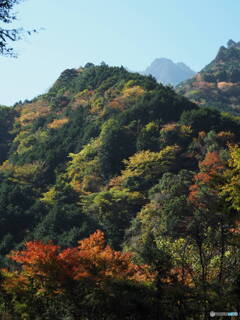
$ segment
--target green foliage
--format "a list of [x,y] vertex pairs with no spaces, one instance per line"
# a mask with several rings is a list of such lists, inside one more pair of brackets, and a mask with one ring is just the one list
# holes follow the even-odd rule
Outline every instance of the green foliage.
[[36,201],[38,196],[38,192],[34,191],[33,188],[27,185],[20,185],[13,182],[2,180],[0,188],[0,217],[1,243],[1,253],[4,254],[8,252],[16,245],[19,244],[30,231],[39,220],[40,217],[44,212],[43,206]]
[[40,223],[35,226],[34,231],[28,238],[28,240],[32,239],[45,241],[43,242],[53,241],[63,247],[69,247],[74,246],[76,242],[80,239],[87,237],[97,229],[98,227],[97,223],[94,222],[92,218],[82,213],[80,208],[73,204],[57,204],[51,208],[46,216],[42,219]]
[[120,190],[112,188],[111,190],[97,193],[90,196],[84,201],[86,214],[91,217],[93,217],[106,233],[108,239],[111,245],[115,248],[119,248],[120,244],[123,242],[125,230],[129,225],[131,219],[133,219],[143,203],[144,203],[144,199],[142,195],[138,192],[129,192],[129,190],[125,189]]
[[10,147],[10,145],[14,137],[14,136],[11,131],[12,131],[13,123],[15,115],[16,117],[16,112],[12,109],[8,107],[0,106],[0,151],[1,149],[0,156],[0,163],[1,163],[8,158],[7,157]]
[[216,110],[214,110],[207,108],[200,108],[190,111],[186,111],[182,113],[180,122],[184,124],[185,125],[189,125],[197,132],[205,130],[207,131],[214,130],[218,127],[219,129],[219,123],[221,123],[221,117],[220,113]]
[[99,159],[100,169],[104,178],[108,178],[119,173],[122,167],[121,162],[132,154],[133,154],[135,150],[134,139],[133,135],[127,129],[121,128],[116,120],[111,119],[106,122],[103,127],[100,135],[100,139],[102,143],[100,150]]
[[161,176],[165,172],[173,167],[179,148],[178,146],[169,146],[158,152],[152,152],[147,150],[145,151],[141,151],[135,154],[127,160],[124,160],[125,168],[122,172],[121,179],[123,185],[127,187],[131,190],[136,190],[143,191],[149,189]]
[[[12,108],[0,107],[0,178],[0,253],[4,255],[21,246],[25,241],[37,239],[46,242],[51,240],[64,247],[70,247],[99,228],[105,231],[107,243],[119,250],[123,248],[134,252],[133,261],[139,264],[148,264],[150,269],[156,276],[154,284],[140,286],[127,282],[109,282],[106,291],[91,285],[75,287],[72,282],[68,284],[69,296],[51,297],[50,301],[41,293],[33,299],[34,288],[29,287],[29,295],[17,298],[0,296],[0,308],[16,315],[16,319],[25,318],[37,319],[39,313],[43,319],[162,319],[170,320],[174,319],[199,320],[207,319],[209,308],[216,310],[224,305],[228,309],[234,309],[237,303],[239,286],[238,279],[240,265],[239,254],[240,243],[239,212],[239,146],[229,148],[229,144],[240,142],[240,122],[238,117],[209,108],[199,107],[174,92],[172,88],[159,84],[152,78],[129,72],[122,67],[110,67],[103,63],[99,66],[88,63],[84,68],[65,70],[49,92],[23,104],[17,104]],[[211,71],[206,71],[206,81],[213,81]],[[2,258],[2,265],[10,266],[7,258]],[[199,87],[194,94],[201,94]],[[232,76],[237,76],[232,67]],[[225,74],[216,74],[219,79]]]
[[235,147],[232,146],[230,150],[229,169],[229,170],[225,172],[226,180],[224,184],[222,186],[222,194],[230,204],[232,208],[237,209],[235,210],[240,211],[240,205],[239,190],[240,184],[239,186],[240,170],[240,151],[239,147],[235,146]]
[[167,146],[176,144],[181,146],[183,147],[187,146],[191,142],[192,134],[192,130],[190,126],[185,125],[181,125],[174,123],[170,123],[172,124],[167,124],[163,126],[160,132],[160,138],[159,136],[160,141],[160,145],[162,148]]
[[159,149],[159,124],[155,123],[157,122],[152,121],[142,128],[139,134],[137,141],[137,149],[139,150],[143,150],[158,151]]

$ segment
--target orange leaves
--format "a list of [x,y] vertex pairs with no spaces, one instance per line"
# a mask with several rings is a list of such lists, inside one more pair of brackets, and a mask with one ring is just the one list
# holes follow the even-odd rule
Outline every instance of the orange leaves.
[[50,107],[47,101],[42,100],[44,99],[38,99],[40,100],[34,102],[25,104],[21,109],[20,115],[18,119],[17,120],[20,124],[21,126],[25,126],[34,120],[40,117],[46,117],[50,112]]
[[134,87],[126,88],[124,89],[121,95],[118,96],[109,102],[108,106],[114,109],[124,110],[127,106],[127,103],[133,100],[133,101],[138,97],[144,94],[144,90],[142,87],[138,86],[132,86]]
[[184,268],[180,267],[175,267],[170,270],[170,274],[167,277],[163,278],[163,282],[167,284],[171,284],[173,280],[173,278],[177,279],[179,282],[190,287],[192,287],[194,286],[194,282],[192,274],[193,273]]
[[200,88],[204,89],[211,88],[215,88],[216,86],[216,84],[214,83],[203,81],[195,81],[197,82],[193,82],[193,84],[192,84],[194,88]]
[[208,152],[205,157],[203,161],[199,163],[200,172],[199,173],[195,175],[195,180],[198,184],[203,185],[207,185],[208,183],[209,187],[211,183],[215,178],[215,182],[218,176],[222,174],[225,168],[224,164],[220,158],[219,153],[215,151],[216,152]]
[[49,122],[48,127],[52,129],[56,129],[61,127],[65,124],[69,122],[69,119],[67,118],[64,118],[60,119],[54,119],[50,124]]
[[189,190],[188,201],[191,203],[196,205],[198,203],[198,204],[197,207],[201,206],[200,205],[200,202],[199,204],[198,201],[199,187],[198,185],[194,184],[190,186]]
[[209,175],[213,176],[219,174],[224,170],[224,166],[222,161],[220,158],[219,153],[215,151],[216,152],[208,152],[206,155],[205,159],[201,162],[200,162],[199,166],[202,171],[208,172]]
[[104,233],[98,230],[92,235],[90,237],[79,242],[78,248],[68,249],[64,250],[60,255],[63,262],[67,262],[68,267],[72,268],[72,275],[75,280],[88,277],[93,280],[102,281],[110,277],[127,280],[144,281],[150,280],[152,276],[149,272],[147,267],[144,269],[131,263],[131,253],[123,253],[119,251],[115,251],[107,245],[104,237]]
[[88,106],[86,105],[90,104],[94,94],[94,91],[92,90],[85,89],[74,96],[74,99],[71,105],[73,110],[80,106]]
[[104,233],[99,230],[97,230],[97,231],[88,238],[87,238],[83,240],[79,241],[79,249],[82,250],[90,250],[90,249],[99,251],[104,249],[106,246],[106,242],[104,237]]
[[107,245],[104,237],[104,233],[98,230],[88,238],[80,241],[78,247],[70,248],[60,251],[58,246],[51,243],[45,244],[38,241],[27,242],[24,249],[20,251],[14,251],[10,256],[11,259],[22,264],[22,270],[13,272],[2,271],[5,279],[3,283],[4,289],[8,292],[16,292],[20,290],[22,283],[22,290],[27,290],[31,282],[39,295],[47,292],[50,294],[55,294],[62,293],[65,289],[66,280],[69,279],[76,281],[87,279],[92,281],[95,285],[104,284],[106,280],[111,279],[142,281],[153,281],[155,276],[150,270],[148,266],[137,266],[131,262],[131,254],[113,250]]
[[40,263],[46,263],[52,260],[57,258],[59,247],[51,243],[45,244],[39,241],[30,241],[32,242],[27,242],[25,245],[26,249],[21,251],[13,251],[12,253],[9,257],[13,260],[17,262],[29,265],[36,265]]
[[44,163],[40,162],[27,163],[20,166],[14,164],[7,160],[0,166],[0,173],[4,174],[6,176],[13,181],[18,183],[25,184],[30,183],[36,180],[39,175],[44,169]]
[[208,189],[209,194],[216,194],[217,192],[217,186],[219,178],[223,173],[224,169],[225,171],[225,166],[223,162],[220,157],[218,152],[214,151],[215,152],[208,152],[205,157],[203,161],[199,163],[200,172],[198,173],[194,176],[195,184],[191,185],[189,190],[190,190],[189,197],[188,195],[188,200],[192,203],[193,203],[198,207],[202,207],[201,200],[200,202],[198,198],[200,190],[203,186],[207,187]]
[[38,241],[25,243],[25,249],[20,251],[14,251],[9,257],[15,261],[22,264],[22,270],[9,273],[8,277],[4,276],[3,288],[9,293],[18,293],[22,282],[22,285],[27,289],[24,291],[34,290],[37,295],[55,295],[63,292],[65,281],[68,277],[68,276],[62,266],[59,254],[59,247],[54,245],[51,243],[45,244]]
[[26,249],[19,251],[15,251],[9,256],[12,260],[22,264],[22,268],[23,272],[22,274],[26,273],[25,276],[25,280],[27,281],[29,277],[39,281],[40,276],[41,287],[44,286],[44,282],[54,282],[56,285],[56,282],[63,278],[62,271],[59,264],[59,259],[58,255],[59,247],[51,243],[45,244],[41,242],[37,241],[32,241],[25,244]]
[[229,89],[227,88],[231,87],[235,86],[235,84],[231,82],[218,82],[217,85],[218,89]]

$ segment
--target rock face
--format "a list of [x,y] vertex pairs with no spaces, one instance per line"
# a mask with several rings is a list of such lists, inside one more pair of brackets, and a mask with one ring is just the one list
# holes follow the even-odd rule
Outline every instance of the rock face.
[[147,69],[141,73],[145,75],[151,75],[156,78],[157,81],[166,85],[170,84],[171,85],[175,86],[181,82],[192,77],[195,73],[195,72],[188,67],[188,66],[181,62],[179,63],[175,63],[171,60],[166,58],[158,58],[160,59],[155,59]]
[[234,42],[233,40],[229,40],[226,47],[225,46],[221,46],[214,60],[191,79],[182,83],[177,86],[177,92],[183,94],[191,100],[200,105],[214,107],[218,109],[236,114],[240,114],[240,42]]

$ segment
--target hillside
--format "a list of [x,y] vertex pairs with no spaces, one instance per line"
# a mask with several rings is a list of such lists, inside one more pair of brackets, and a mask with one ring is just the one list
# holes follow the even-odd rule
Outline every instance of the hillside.
[[151,75],[156,78],[157,81],[165,85],[169,85],[175,86],[179,84],[181,82],[194,76],[195,74],[196,73],[183,63],[175,63],[171,60],[166,58],[160,58],[154,60],[149,67],[147,67],[145,71],[141,72],[141,74],[146,75]]
[[[160,319],[171,320],[174,313],[176,319],[197,320],[207,319],[208,312],[224,306],[232,310],[239,302],[239,283],[237,279],[240,270],[239,249],[239,175],[240,151],[237,145],[240,140],[240,117],[198,106],[168,87],[158,83],[153,77],[129,72],[122,67],[110,67],[104,64],[98,66],[88,63],[85,67],[65,70],[53,85],[48,92],[24,104],[17,104],[12,108],[0,107],[1,164],[0,169],[0,243],[1,263],[10,270],[1,270],[3,284],[0,290],[2,305],[0,312],[5,309],[17,319],[38,319],[39,312],[46,319],[127,319]],[[13,249],[18,250],[11,255],[13,263],[5,256]]]
[[[2,188],[16,189],[22,195],[17,197],[16,205],[25,217],[16,212],[14,208],[6,209],[9,203],[1,207],[2,214],[12,216],[13,221],[22,220],[12,226],[3,218],[2,252],[7,252],[13,247],[15,243],[29,237],[31,232],[37,237],[55,240],[68,245],[77,240],[80,234],[90,234],[91,228],[80,232],[82,226],[76,229],[75,222],[70,222],[53,231],[41,227],[59,211],[54,212],[59,205],[62,211],[62,201],[67,205],[74,206],[77,213],[80,209],[77,205],[79,197],[89,197],[108,190],[111,179],[119,175],[126,165],[122,162],[138,152],[149,149],[158,153],[161,149],[156,137],[144,137],[152,134],[152,130],[158,132],[165,123],[178,121],[183,111],[191,110],[196,107],[184,98],[176,95],[170,88],[165,88],[151,77],[147,77],[127,72],[124,68],[110,67],[105,65],[95,66],[88,64],[85,68],[65,70],[47,94],[42,95],[25,104],[16,104],[13,109],[2,107],[3,116],[2,139],[5,143],[2,147],[2,164],[0,168],[0,173],[4,182]],[[109,231],[118,241],[112,240],[118,248],[123,238],[123,229],[118,236]],[[35,215],[32,210],[32,205],[35,212],[36,201],[42,212]],[[66,200],[59,200],[61,205],[57,201],[58,196]],[[100,224],[105,224],[95,217]],[[29,201],[25,199],[21,202],[25,195]],[[64,234],[64,242],[60,237]],[[79,219],[79,215],[73,219]],[[71,195],[69,199],[67,194]]]
[[227,47],[222,46],[219,51],[215,59],[192,78],[180,84],[177,88],[177,92],[184,95],[194,102],[202,106],[209,106],[218,108],[220,110],[230,112],[235,114],[239,114],[240,108],[239,97],[240,99],[240,42],[235,42],[229,39]]

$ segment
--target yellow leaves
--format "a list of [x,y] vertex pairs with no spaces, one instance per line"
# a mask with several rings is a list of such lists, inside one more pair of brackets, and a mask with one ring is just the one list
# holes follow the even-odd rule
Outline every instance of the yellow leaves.
[[166,124],[162,127],[161,131],[167,131],[165,132],[169,131],[172,131],[176,129],[178,124],[176,123],[168,123]]
[[[69,161],[67,169],[67,175],[70,180],[70,184],[74,190],[78,192],[83,189],[83,191],[87,191],[91,189],[91,187],[95,189],[97,183],[101,184],[100,183],[99,175],[100,177],[99,168],[99,160],[97,154],[99,149],[101,145],[101,142],[99,138],[92,140],[89,144],[85,145],[83,149],[77,154],[69,153],[69,157],[73,159]],[[88,175],[89,179],[86,178]]]
[[108,105],[112,108],[115,109],[124,110],[127,106],[129,102],[136,101],[134,100],[145,93],[143,92],[145,92],[143,88],[139,86],[133,86],[135,87],[125,88],[122,92],[122,94],[116,97],[112,100],[110,101]]
[[73,189],[79,192],[81,190],[86,193],[97,192],[101,191],[100,190],[100,186],[102,185],[102,180],[99,176],[91,174],[89,175],[84,176],[81,185],[81,189],[78,187],[80,187],[80,183],[78,186],[74,186]]
[[65,124],[69,122],[69,118],[65,117],[65,118],[58,119],[54,119],[51,123],[48,124],[48,127],[52,129],[57,129],[61,127]]
[[74,99],[72,103],[72,108],[75,109],[80,106],[86,106],[91,103],[90,102],[93,96],[94,92],[94,91],[86,89],[85,89],[74,96]]
[[20,124],[21,126],[25,126],[27,125],[34,120],[40,117],[42,117],[47,116],[50,112],[51,109],[47,102],[42,99],[40,99],[36,101],[31,103],[26,104],[20,109],[21,111],[19,118],[17,120]]
[[230,156],[229,163],[228,161],[229,167],[230,169],[225,171],[225,177],[227,182],[221,187],[221,195],[225,197],[227,201],[230,201],[233,208],[239,211],[240,211],[240,148],[237,146],[229,146]]
[[175,145],[171,146],[167,146],[159,152],[152,152],[148,150],[144,150],[136,153],[128,159],[122,161],[125,165],[125,169],[121,171],[121,175],[110,180],[108,186],[120,189],[125,185],[125,187],[129,180],[137,178],[137,180],[141,179],[142,184],[151,184],[155,181],[160,178],[163,173],[174,163],[177,154],[179,150],[179,147]]
[[238,172],[240,169],[240,148],[237,146],[230,146],[229,148],[231,159],[230,157],[229,164],[230,168],[231,168]]
[[21,166],[12,164],[9,160],[6,160],[0,167],[0,171],[13,181],[16,181],[23,184],[30,183],[34,181],[37,177],[39,173],[43,170],[43,163],[41,162],[36,162],[24,164]]
[[136,97],[142,95],[144,93],[144,89],[142,87],[138,86],[134,86],[134,87],[124,89],[123,91],[123,95],[125,98],[130,97]]
[[125,83],[124,88],[125,89],[131,88],[132,87],[136,85],[136,81],[134,80],[129,80],[129,81]]
[[104,99],[101,95],[101,97],[98,97],[92,100],[90,108],[90,113],[92,114],[99,115],[101,117],[103,116],[105,111],[104,110]]
[[43,193],[43,197],[40,199],[41,201],[51,205],[54,205],[56,202],[56,191],[55,187],[51,187],[48,192]]
[[158,125],[153,121],[151,122],[149,122],[145,127],[146,132],[157,131],[158,129]]
[[192,132],[191,126],[183,125],[181,125],[180,128],[180,132],[183,134],[188,135],[186,134],[191,134]]
[[44,130],[40,129],[33,133],[31,133],[26,130],[22,131],[15,137],[14,142],[15,144],[16,142],[18,146],[17,147],[16,153],[19,155],[23,155],[25,153],[30,152],[33,148],[34,144],[39,143],[46,143],[48,139],[48,133]]
[[[142,238],[146,240],[146,236],[147,237],[149,232],[153,232],[153,234],[155,229],[157,224],[158,228],[158,233],[162,228],[161,222],[160,220],[161,218],[159,214],[159,208],[157,204],[152,201],[143,206],[141,210],[137,215],[137,219],[141,222],[141,230]],[[164,231],[166,230],[161,230]]]
[[191,127],[186,125],[181,125],[177,123],[167,123],[161,128],[160,133],[160,145],[165,146],[173,145],[176,144],[183,145],[189,142],[191,138],[192,131]]
[[32,137],[29,133],[28,131],[24,130],[25,131],[21,131],[15,138],[13,142],[16,143],[18,143],[18,147],[17,148],[16,153],[20,155],[21,154],[23,154],[32,150],[33,146],[31,143],[32,143]]
[[128,188],[124,188],[120,190],[116,188],[112,188],[111,190],[104,192],[98,193],[94,199],[93,200],[93,201],[100,210],[104,209],[111,208],[112,212],[116,211],[116,209],[119,214],[119,210],[118,207],[122,208],[120,209],[124,209],[129,205],[135,205],[138,203],[142,204],[144,199],[141,193],[135,191],[133,192],[129,192]]
[[181,125],[177,123],[168,123],[166,124],[162,127],[161,132],[168,132],[175,131],[182,135],[188,135],[192,133],[192,131],[191,126],[183,125]]
[[176,153],[180,148],[176,146],[168,146],[159,152],[152,152],[148,150],[141,151],[135,154],[128,159],[123,161],[126,166],[126,169],[122,171],[122,175],[125,179],[129,177],[139,176],[143,176],[147,178],[150,177],[159,175],[166,167],[170,165],[172,161],[175,157]]
[[2,287],[7,293],[12,294],[22,294],[28,291],[30,286],[30,280],[26,275],[25,273],[20,274],[16,271],[10,272],[8,270],[4,269],[5,270],[1,270],[1,273],[4,278],[4,282],[2,283]]

